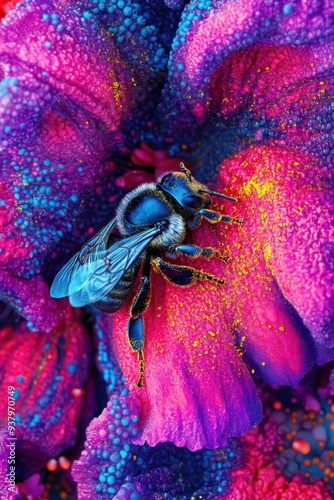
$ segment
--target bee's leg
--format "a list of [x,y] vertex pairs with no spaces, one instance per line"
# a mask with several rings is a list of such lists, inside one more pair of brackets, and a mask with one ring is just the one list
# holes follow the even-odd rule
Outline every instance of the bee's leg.
[[141,282],[136,294],[133,300],[130,311],[130,315],[134,318],[139,316],[143,314],[147,308],[149,304],[151,295],[150,276],[150,256],[148,256],[145,261],[143,268],[143,272]]
[[143,352],[145,340],[144,335],[144,329],[142,316],[138,316],[140,317],[134,318],[130,317],[127,330],[128,338],[132,350],[138,354],[139,368],[139,380],[137,384],[138,387],[144,387],[144,352]]
[[204,209],[199,210],[199,214],[206,218],[210,223],[217,223],[221,221],[234,223],[243,224],[244,220],[243,218],[232,217],[227,215],[221,214],[218,212],[212,210]]
[[231,258],[228,256],[224,256],[217,250],[211,247],[207,247],[201,248],[195,245],[185,244],[183,245],[174,245],[170,246],[166,252],[165,252],[168,257],[176,257],[180,253],[182,253],[193,258],[201,257],[211,259],[209,258],[216,257],[226,262]]
[[151,295],[150,288],[150,257],[148,257],[144,263],[142,280],[131,306],[130,313],[130,317],[128,325],[128,340],[133,351],[138,353],[139,369],[139,380],[137,386],[142,388],[144,385],[144,350],[145,338],[143,321],[142,316],[149,304]]
[[200,271],[188,266],[176,265],[168,263],[164,261],[159,257],[155,257],[152,261],[153,265],[161,272],[166,279],[176,285],[181,286],[188,286],[194,284],[198,280],[208,280],[216,283],[221,285],[225,285],[225,280],[218,278],[213,275]]

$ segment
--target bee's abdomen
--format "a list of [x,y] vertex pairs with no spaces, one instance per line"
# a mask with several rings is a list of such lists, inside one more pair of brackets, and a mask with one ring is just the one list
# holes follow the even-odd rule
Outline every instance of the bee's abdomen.
[[115,312],[122,307],[133,288],[139,268],[139,265],[136,265],[125,274],[118,283],[104,298],[93,304],[96,308],[102,311],[102,312],[111,313]]

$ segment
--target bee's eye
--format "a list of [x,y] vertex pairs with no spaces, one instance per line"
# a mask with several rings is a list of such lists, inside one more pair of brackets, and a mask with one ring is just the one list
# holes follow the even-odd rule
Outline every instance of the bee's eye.
[[197,195],[190,195],[183,198],[182,201],[183,204],[190,208],[199,209],[197,208],[202,208],[203,204],[203,201],[201,197]]
[[164,184],[168,183],[168,182],[172,176],[174,174],[169,173],[171,174],[168,174],[162,177],[161,182],[160,180],[160,184]]

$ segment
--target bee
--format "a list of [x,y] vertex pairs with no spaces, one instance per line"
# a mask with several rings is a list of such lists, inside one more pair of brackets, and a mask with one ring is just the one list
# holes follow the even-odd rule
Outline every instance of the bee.
[[[128,341],[133,351],[137,353],[139,365],[139,376],[138,387],[144,387],[144,348],[145,336],[142,316],[149,304],[151,295],[150,277],[151,265],[173,284],[181,287],[192,285],[198,280],[207,280],[224,286],[225,280],[188,266],[173,264],[162,259],[162,253],[171,258],[175,258],[181,254],[192,257],[217,258],[227,260],[219,251],[211,247],[202,248],[198,246],[184,243],[187,229],[192,230],[200,226],[203,218],[211,223],[226,222],[243,223],[242,219],[234,218],[209,209],[212,201],[211,196],[217,196],[234,202],[238,200],[224,194],[208,190],[206,185],[197,181],[183,163],[180,163],[181,172],[166,173],[158,179],[156,183],[143,183],[123,197],[116,211],[116,216],[90,240],[67,263],[55,277],[50,291],[51,297],[58,298],[68,296],[71,306],[80,307],[90,304],[105,313],[113,313],[122,307],[134,287],[138,273],[142,270],[141,282],[131,304],[127,332]],[[116,227],[121,236],[113,233]]]

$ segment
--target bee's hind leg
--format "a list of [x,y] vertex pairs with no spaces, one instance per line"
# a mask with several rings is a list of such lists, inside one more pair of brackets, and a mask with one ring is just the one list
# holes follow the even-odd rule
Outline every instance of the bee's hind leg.
[[144,387],[144,347],[145,339],[143,322],[142,315],[137,318],[130,317],[127,330],[128,338],[132,350],[138,354],[139,370],[139,379],[137,385],[139,387]]
[[150,257],[148,257],[144,264],[142,280],[132,303],[127,331],[128,339],[132,350],[138,354],[139,370],[139,380],[137,384],[138,387],[144,387],[144,355],[145,335],[142,315],[149,305],[151,292],[150,281]]
[[213,257],[217,258],[226,262],[231,258],[227,255],[223,255],[217,250],[211,247],[207,247],[201,248],[196,245],[188,244],[182,244],[180,245],[173,245],[169,247],[165,253],[168,257],[175,258],[181,253],[190,257],[193,258],[201,257],[209,259]]
[[172,283],[178,286],[188,286],[194,284],[198,280],[207,280],[221,285],[225,285],[225,279],[221,279],[215,276],[193,268],[189,266],[171,264],[162,260],[160,257],[155,257],[152,261],[155,268],[159,270],[166,279]]

